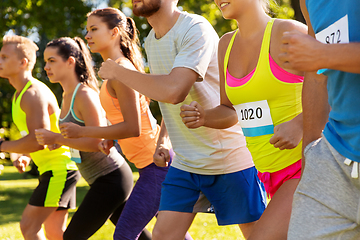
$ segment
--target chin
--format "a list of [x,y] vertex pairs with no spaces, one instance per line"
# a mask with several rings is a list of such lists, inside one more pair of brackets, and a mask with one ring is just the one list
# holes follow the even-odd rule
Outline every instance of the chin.
[[48,77],[47,77],[49,81],[49,82],[54,83],[55,83],[57,82],[53,80],[55,79]]
[[98,50],[93,46],[89,46],[90,51],[93,53],[98,53]]

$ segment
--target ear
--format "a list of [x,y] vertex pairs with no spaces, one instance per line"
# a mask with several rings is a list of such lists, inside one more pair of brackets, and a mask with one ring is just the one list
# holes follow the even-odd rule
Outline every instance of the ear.
[[112,38],[115,38],[119,35],[120,31],[118,27],[114,27],[111,31]]
[[75,66],[76,65],[76,61],[74,57],[72,56],[70,56],[67,61],[67,62],[69,66],[74,65]]
[[28,67],[29,61],[27,58],[22,58],[20,61],[21,68],[27,69],[26,68]]

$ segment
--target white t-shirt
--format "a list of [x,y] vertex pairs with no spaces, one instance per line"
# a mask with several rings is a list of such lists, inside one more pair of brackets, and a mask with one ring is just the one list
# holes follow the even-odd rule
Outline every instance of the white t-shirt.
[[174,151],[176,154],[172,164],[173,167],[189,172],[208,175],[223,174],[239,171],[254,166],[250,153],[246,147],[245,139],[242,133],[241,127],[238,124],[230,128],[224,130],[220,130],[203,127],[196,129],[188,129],[184,124],[180,116],[180,107],[184,104],[189,104],[193,101],[197,101],[206,109],[212,108],[218,106],[220,102],[217,55],[217,50],[219,38],[217,34],[209,22],[204,18],[198,15],[182,12],[174,26],[168,31],[166,35],[159,39],[155,39],[155,33],[152,29],[145,41],[145,48],[147,55],[151,74],[169,74],[173,68],[179,67],[183,67],[191,69],[199,75],[199,81],[195,82],[185,100],[180,104],[159,103],[162,114]]

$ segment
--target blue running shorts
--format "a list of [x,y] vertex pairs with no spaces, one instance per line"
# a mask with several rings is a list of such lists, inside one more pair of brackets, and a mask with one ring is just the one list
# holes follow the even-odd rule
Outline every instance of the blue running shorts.
[[259,219],[266,207],[266,195],[263,186],[257,176],[257,170],[253,167],[237,172],[227,174],[215,175],[204,175],[192,173],[180,170],[171,166],[162,185],[161,197],[159,211],[193,212],[195,204],[198,200],[201,192],[205,195],[214,208],[217,220],[219,225],[225,225],[249,223]]

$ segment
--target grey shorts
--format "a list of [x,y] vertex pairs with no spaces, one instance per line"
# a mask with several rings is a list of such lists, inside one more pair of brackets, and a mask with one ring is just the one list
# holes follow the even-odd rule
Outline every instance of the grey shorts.
[[288,240],[341,239],[347,240],[356,239],[360,239],[360,180],[351,177],[351,172],[353,168],[353,163],[349,166],[343,163],[346,158],[338,153],[328,142],[324,136],[308,145],[304,150],[305,162],[305,166],[302,177],[294,195],[293,206],[288,235]]

